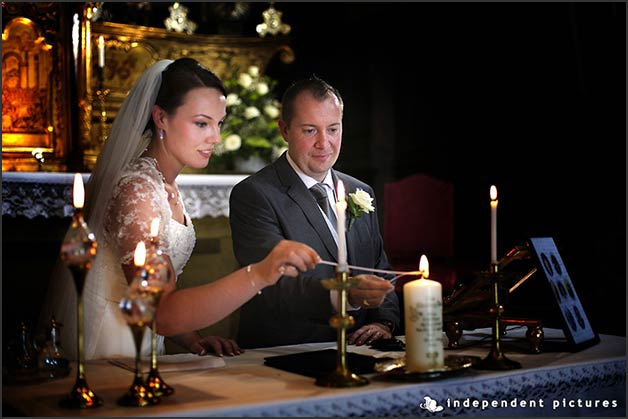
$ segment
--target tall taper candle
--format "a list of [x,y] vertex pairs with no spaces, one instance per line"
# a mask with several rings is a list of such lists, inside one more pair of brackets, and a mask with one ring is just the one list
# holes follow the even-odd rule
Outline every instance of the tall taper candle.
[[84,201],[85,195],[84,185],[82,177],[80,173],[75,173],[73,185],[73,204],[76,209],[82,209],[84,205]]
[[337,221],[338,247],[338,261],[337,272],[343,272],[347,271],[347,253],[346,248],[345,225],[345,221],[347,205],[345,198],[345,190],[343,182],[339,179],[337,189],[338,202],[336,203]]
[[98,59],[98,65],[100,68],[104,68],[105,62],[105,49],[104,38],[103,36],[99,36],[98,41],[98,54],[99,52]]
[[490,189],[490,196],[491,200],[490,204],[491,210],[491,263],[496,265],[497,261],[497,220],[496,222],[498,200],[497,199],[497,190],[494,184]]
[[419,269],[423,272],[423,278],[408,282],[403,286],[405,325],[406,349],[406,371],[423,372],[442,369],[444,365],[444,352],[442,338],[443,323],[442,318],[442,288],[440,283],[427,279],[429,275],[429,266],[426,256],[422,255]]

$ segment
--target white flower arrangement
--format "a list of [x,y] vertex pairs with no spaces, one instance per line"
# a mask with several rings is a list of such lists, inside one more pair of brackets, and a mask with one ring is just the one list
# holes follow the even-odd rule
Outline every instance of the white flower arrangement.
[[373,199],[367,192],[359,188],[357,188],[355,192],[348,194],[347,205],[348,203],[349,221],[349,225],[347,231],[349,231],[355,220],[355,219],[360,217],[364,214],[367,214],[374,211],[375,209],[372,203]]
[[273,97],[273,92],[276,82],[269,77],[261,74],[258,66],[250,66],[246,72],[239,74],[237,78],[225,81],[225,85],[228,91],[226,99],[227,117],[221,131],[222,142],[214,148],[214,156],[210,161],[210,166],[233,170],[234,158],[239,157],[246,159],[252,156],[257,156],[267,163],[274,161],[286,148],[287,144],[279,132],[278,121],[280,114],[280,102]]
[[232,134],[223,139],[223,144],[224,148],[226,152],[238,150],[240,147],[242,142],[241,137],[236,134]]

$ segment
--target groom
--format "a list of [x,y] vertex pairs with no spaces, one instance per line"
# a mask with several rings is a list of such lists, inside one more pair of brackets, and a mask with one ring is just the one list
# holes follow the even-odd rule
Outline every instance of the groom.
[[[369,203],[374,194],[370,186],[350,176],[332,169],[341,148],[343,104],[339,91],[320,79],[314,77],[296,82],[287,89],[282,100],[282,117],[278,125],[288,144],[288,151],[274,162],[235,186],[230,197],[230,218],[235,256],[242,266],[257,262],[280,240],[289,239],[308,244],[326,261],[337,262],[338,255],[335,206],[337,181],[342,180],[348,195],[361,188],[362,215],[354,219],[346,235],[348,264],[368,268],[391,269],[384,251],[376,213]],[[335,277],[335,267],[320,263],[316,268],[296,278],[283,277],[275,285],[265,289],[241,308],[237,341],[242,347],[249,348],[336,340],[337,331],[328,324],[331,316],[339,310],[337,292],[325,289],[319,280]],[[347,343],[356,345],[369,344],[378,339],[392,337],[399,330],[399,304],[393,287],[386,279],[352,269],[351,274],[360,277],[360,284],[349,289],[348,310],[355,320],[355,326],[348,330]]]

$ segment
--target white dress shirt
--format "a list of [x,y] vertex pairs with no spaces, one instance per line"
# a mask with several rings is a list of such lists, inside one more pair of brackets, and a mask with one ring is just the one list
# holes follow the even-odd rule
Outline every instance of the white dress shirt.
[[[338,217],[336,206],[336,195],[330,170],[321,183],[325,184],[325,188],[330,205],[336,213],[336,217]],[[287,161],[295,171],[299,177],[303,182],[308,190],[315,184],[319,182],[315,179],[303,173],[292,159],[288,153],[286,153]],[[338,238],[336,229],[328,218],[327,216],[319,205],[317,206],[327,223],[329,229],[337,245],[338,245]],[[332,306],[337,313],[338,310],[338,290],[330,290],[330,298]],[[347,310],[358,310],[362,307],[353,307],[349,302],[347,297]]]

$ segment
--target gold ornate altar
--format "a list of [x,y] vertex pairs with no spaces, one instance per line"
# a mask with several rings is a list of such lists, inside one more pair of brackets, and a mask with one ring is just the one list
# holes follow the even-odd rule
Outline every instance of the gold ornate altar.
[[70,73],[67,46],[71,43],[66,15],[61,12],[63,7],[58,3],[20,3],[2,2],[3,21],[2,44],[2,170],[37,171],[39,163],[33,156],[33,151],[39,149],[49,160],[49,167],[53,170],[59,169],[53,161],[65,160],[70,145],[69,106],[70,96],[68,86]]
[[[101,82],[96,59],[87,60],[90,64],[87,68],[93,70],[86,73],[85,100],[81,102],[81,141],[85,144],[84,165],[91,169],[99,152],[111,122],[130,88],[140,74],[157,60],[167,58],[173,59],[185,56],[194,58],[212,70],[221,78],[234,78],[238,73],[253,64],[263,70],[272,57],[279,53],[282,61],[289,62],[294,58],[291,49],[285,44],[286,38],[249,38],[229,36],[218,36],[190,35],[168,31],[164,29],[109,23],[92,23],[91,28],[91,57],[98,57],[97,40],[101,35],[104,39],[105,63]],[[100,102],[98,90],[107,92],[104,98],[104,107]],[[103,123],[102,111],[106,112],[106,119]]]
[[[31,3],[19,4],[3,2],[4,25],[3,40],[3,171],[35,171],[43,167],[33,156],[38,148],[42,150],[46,171],[91,170],[118,110],[128,91],[139,75],[156,61],[167,58],[192,57],[213,70],[222,78],[230,78],[251,65],[257,65],[263,71],[272,58],[278,55],[282,62],[289,63],[295,58],[285,36],[261,38],[219,35],[192,35],[169,31],[165,29],[107,22],[93,22],[93,3],[84,3],[79,6],[60,3]],[[79,9],[75,26],[76,39],[72,41],[72,9]],[[104,46],[98,46],[101,38]]]

